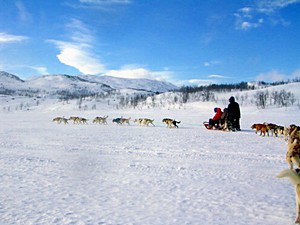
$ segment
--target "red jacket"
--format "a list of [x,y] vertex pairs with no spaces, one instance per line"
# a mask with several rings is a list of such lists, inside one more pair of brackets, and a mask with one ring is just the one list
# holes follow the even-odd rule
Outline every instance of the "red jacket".
[[217,120],[221,119],[222,113],[222,112],[221,108],[217,108],[217,111],[212,119],[213,120]]

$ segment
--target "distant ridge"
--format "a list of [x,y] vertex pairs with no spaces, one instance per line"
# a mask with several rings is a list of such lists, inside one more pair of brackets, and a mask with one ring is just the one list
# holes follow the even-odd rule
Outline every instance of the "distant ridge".
[[17,76],[4,71],[0,71],[0,82],[2,82],[6,80],[7,81],[16,81],[23,82],[25,81],[21,79]]
[[20,79],[18,76],[8,73],[4,71],[0,71],[0,93],[7,94],[17,93],[22,95],[22,92],[27,93],[41,93],[49,95],[61,95],[66,93],[79,96],[83,93],[86,95],[94,95],[98,93],[103,93],[118,90],[128,89],[133,91],[140,92],[162,93],[178,89],[178,87],[168,82],[145,79],[133,79],[119,78],[107,76],[81,75],[77,76],[73,76],[65,74],[61,74],[45,75],[32,78],[25,80]]
[[178,87],[174,85],[169,82],[161,81],[146,79],[135,79],[121,78],[103,75],[99,76],[89,75],[82,75],[78,77],[80,77],[91,82],[97,82],[105,84],[110,86],[115,89],[128,89],[143,90],[153,92],[160,92],[160,93],[178,89]]

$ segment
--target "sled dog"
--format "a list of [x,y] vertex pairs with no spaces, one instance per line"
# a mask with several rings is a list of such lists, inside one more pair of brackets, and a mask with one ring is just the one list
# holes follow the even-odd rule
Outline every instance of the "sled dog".
[[289,178],[293,185],[295,185],[296,199],[296,218],[295,223],[300,224],[300,175],[298,174],[299,170],[300,169],[293,170],[289,169],[285,169],[287,170],[284,170],[277,175],[278,178],[282,178],[286,177]]
[[277,134],[280,136],[284,136],[284,132],[285,128],[284,126],[277,126]]
[[51,121],[55,122],[59,123],[59,124],[63,122],[64,124],[68,124],[68,119],[67,119],[63,117],[56,117]]
[[132,122],[137,123],[138,126],[141,126],[142,124],[143,118],[137,118],[139,119],[134,119],[134,121]]
[[127,118],[120,118],[120,122],[121,124],[125,124],[130,125],[130,122],[129,124],[131,117]]
[[171,128],[174,127],[178,128],[178,127],[177,123],[178,124],[182,121],[177,121],[172,119],[166,118],[165,118],[161,121],[167,125],[167,128]]
[[54,122],[61,123],[61,121],[62,117],[55,117],[55,119],[54,117],[52,121]]
[[68,119],[73,121],[73,124],[78,124],[79,122],[79,117],[77,116],[73,116],[69,117],[70,118]]
[[263,123],[267,126],[267,130],[270,131],[271,131],[273,137],[275,135],[277,138],[278,134],[278,125],[271,123],[265,123],[267,122]]
[[95,120],[94,118],[93,123],[103,124],[107,124],[107,120],[108,116],[104,116],[106,117],[95,117]]
[[154,120],[155,119],[151,119],[146,118],[142,119],[142,123],[141,121],[142,125],[149,126],[150,123],[152,126],[156,126],[153,124]]
[[81,124],[89,124],[87,123],[88,119],[80,117],[78,119],[78,123]]
[[261,137],[263,133],[263,136],[265,136],[266,132],[269,137],[268,129],[267,125],[263,124],[253,124],[251,127],[251,128],[256,130],[255,132],[257,135],[258,131],[260,131],[260,135]]
[[117,124],[120,125],[122,124],[121,121],[122,118],[116,118],[112,120],[112,122]]
[[290,135],[290,137],[288,141],[288,147],[286,155],[286,160],[288,164],[290,169],[293,169],[294,164],[295,165],[299,168],[300,168],[300,133],[295,128],[294,130]]

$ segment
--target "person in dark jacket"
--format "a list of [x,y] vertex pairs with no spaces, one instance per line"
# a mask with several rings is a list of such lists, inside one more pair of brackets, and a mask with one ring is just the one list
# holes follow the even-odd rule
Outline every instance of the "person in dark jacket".
[[232,95],[229,99],[228,112],[228,118],[232,126],[232,130],[235,131],[240,131],[240,120],[241,116],[239,104],[236,102],[234,97]]

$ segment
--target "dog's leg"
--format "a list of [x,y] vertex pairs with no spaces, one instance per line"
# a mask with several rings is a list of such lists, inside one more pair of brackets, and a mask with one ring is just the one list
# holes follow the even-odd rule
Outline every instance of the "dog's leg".
[[292,157],[291,158],[292,163],[296,165],[298,169],[299,167],[300,169],[300,159],[298,155],[296,155]]
[[297,190],[295,190],[296,194],[296,218],[295,222],[296,224],[300,224],[300,198],[299,200],[300,196],[300,185],[298,184],[295,189]]
[[286,159],[288,166],[289,164],[289,167],[292,171],[293,167],[293,163],[291,159],[289,158]]

